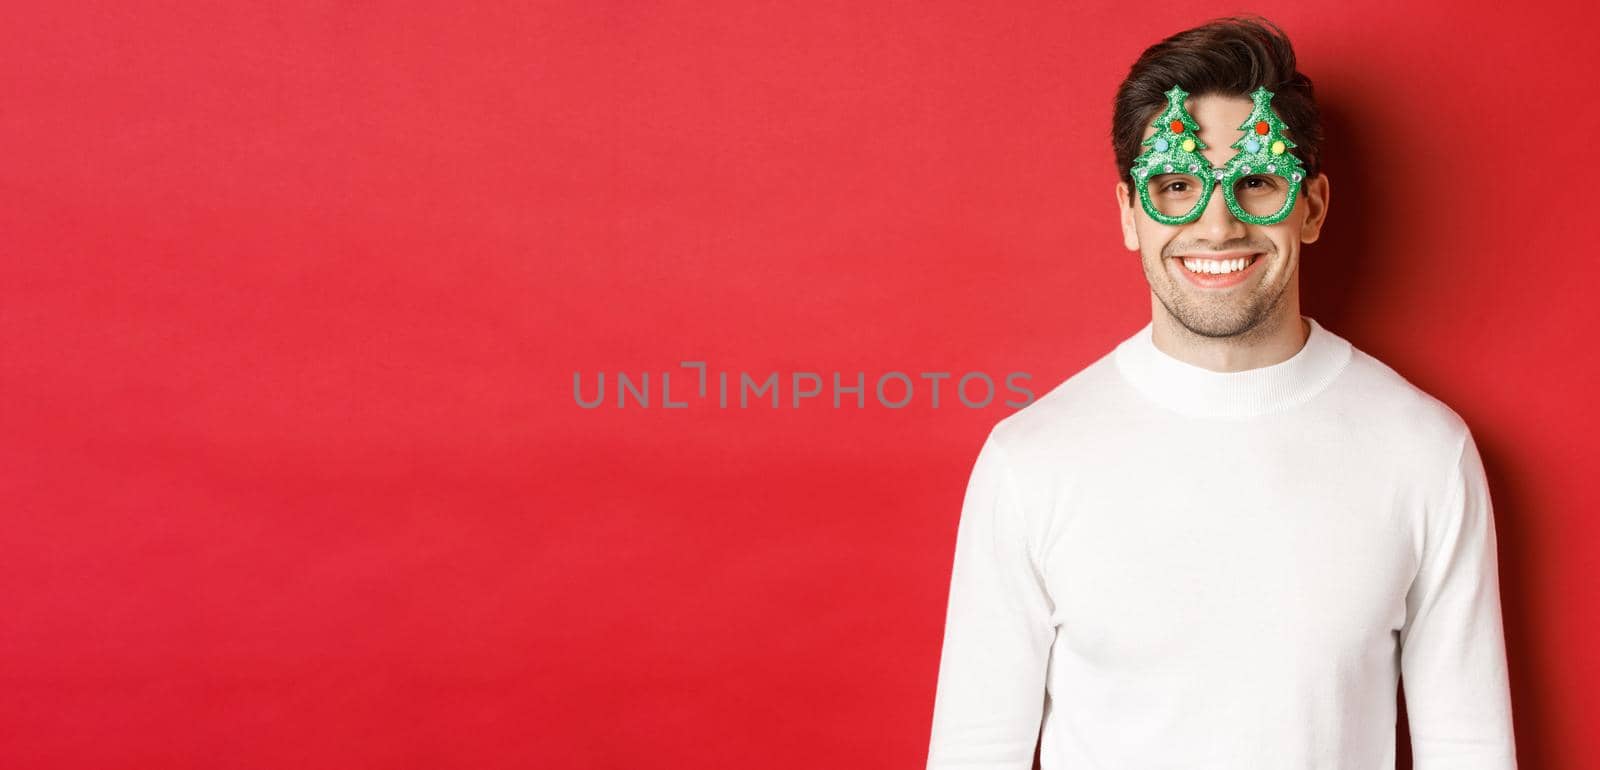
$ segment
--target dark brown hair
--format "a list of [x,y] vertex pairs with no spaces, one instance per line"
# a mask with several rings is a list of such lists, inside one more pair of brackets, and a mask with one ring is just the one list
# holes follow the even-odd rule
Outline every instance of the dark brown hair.
[[1296,70],[1296,58],[1288,37],[1274,23],[1257,15],[1221,17],[1200,26],[1177,33],[1147,48],[1133,65],[1117,91],[1114,102],[1111,139],[1120,178],[1132,188],[1131,164],[1142,151],[1141,143],[1144,130],[1166,106],[1165,92],[1177,84],[1194,97],[1210,94],[1246,97],[1259,86],[1275,93],[1271,105],[1287,125],[1289,138],[1296,144],[1294,154],[1300,158],[1310,178],[1320,172],[1323,132],[1310,78]]

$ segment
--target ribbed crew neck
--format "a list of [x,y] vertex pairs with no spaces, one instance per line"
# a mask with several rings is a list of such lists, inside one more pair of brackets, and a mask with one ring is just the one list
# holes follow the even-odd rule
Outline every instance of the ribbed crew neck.
[[1117,346],[1114,360],[1122,376],[1142,394],[1166,408],[1191,416],[1237,418],[1271,413],[1302,403],[1325,389],[1352,359],[1352,346],[1347,340],[1327,330],[1313,318],[1302,316],[1310,324],[1308,339],[1293,356],[1276,364],[1234,372],[1218,372],[1185,362],[1160,350],[1153,342],[1153,320]]

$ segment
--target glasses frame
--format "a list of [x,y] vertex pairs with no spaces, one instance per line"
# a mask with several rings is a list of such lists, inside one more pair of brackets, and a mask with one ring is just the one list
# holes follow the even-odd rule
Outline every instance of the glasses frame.
[[[1182,107],[1187,92],[1175,85],[1167,94],[1169,105],[1176,105],[1183,118],[1172,121],[1171,128],[1184,127],[1184,132],[1173,131],[1174,136],[1183,136],[1192,126],[1195,149],[1184,149],[1182,154],[1164,149],[1158,151],[1155,145],[1135,159],[1131,174],[1143,209],[1153,220],[1166,225],[1180,225],[1190,223],[1202,216],[1217,185],[1222,184],[1224,201],[1231,213],[1240,221],[1263,226],[1276,224],[1289,217],[1298,201],[1304,175],[1298,160],[1285,152],[1280,154],[1290,175],[1279,173],[1274,162],[1269,158],[1265,167],[1260,166],[1264,152],[1260,150],[1252,152],[1242,148],[1219,169],[1196,150],[1206,148],[1198,140],[1198,126]],[[1199,179],[1202,187],[1200,198],[1190,211],[1176,216],[1164,214],[1154,205],[1149,192],[1149,179],[1169,174],[1189,174]],[[1278,177],[1290,186],[1283,205],[1274,213],[1260,216],[1249,213],[1238,201],[1235,189],[1239,180],[1256,175]],[[1270,109],[1271,93],[1260,87],[1252,96],[1258,105]],[[1152,126],[1158,129],[1157,137],[1170,127],[1159,118]],[[1162,137],[1168,142],[1178,140]]]
[[[1184,171],[1165,171],[1145,176],[1135,173],[1135,183],[1142,207],[1153,220],[1168,225],[1178,225],[1190,223],[1202,216],[1209,203],[1216,186],[1222,185],[1224,202],[1235,217],[1245,222],[1262,226],[1277,224],[1292,214],[1303,183],[1292,176],[1286,177],[1274,171],[1255,170],[1249,165],[1230,160],[1225,171],[1215,168],[1209,163],[1190,164],[1199,167]],[[1201,195],[1194,207],[1187,213],[1177,216],[1167,215],[1158,210],[1149,194],[1149,178],[1163,176],[1170,174],[1184,174],[1196,176],[1202,185]],[[1250,214],[1237,199],[1236,186],[1239,181],[1250,176],[1276,176],[1290,186],[1285,201],[1278,211],[1264,216]]]

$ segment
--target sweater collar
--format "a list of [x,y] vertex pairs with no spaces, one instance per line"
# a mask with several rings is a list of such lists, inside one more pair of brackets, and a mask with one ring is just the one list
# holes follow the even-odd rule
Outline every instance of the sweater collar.
[[1327,387],[1352,359],[1352,343],[1326,329],[1314,319],[1305,316],[1311,330],[1305,343],[1293,356],[1276,364],[1235,372],[1219,372],[1184,362],[1157,348],[1153,341],[1153,320],[1117,346],[1114,360],[1123,377],[1145,396],[1167,408],[1194,417],[1240,418],[1276,412],[1306,401]]

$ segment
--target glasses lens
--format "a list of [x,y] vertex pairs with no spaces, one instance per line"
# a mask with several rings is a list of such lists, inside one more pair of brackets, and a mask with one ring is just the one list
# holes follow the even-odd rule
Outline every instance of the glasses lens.
[[1243,210],[1253,216],[1260,217],[1269,217],[1278,213],[1283,209],[1291,186],[1288,179],[1274,174],[1261,173],[1243,176],[1235,181],[1233,190],[1235,199]]
[[1148,182],[1148,191],[1150,199],[1157,211],[1167,217],[1181,217],[1187,215],[1201,205],[1206,188],[1200,177],[1194,174],[1169,173],[1153,175]]

